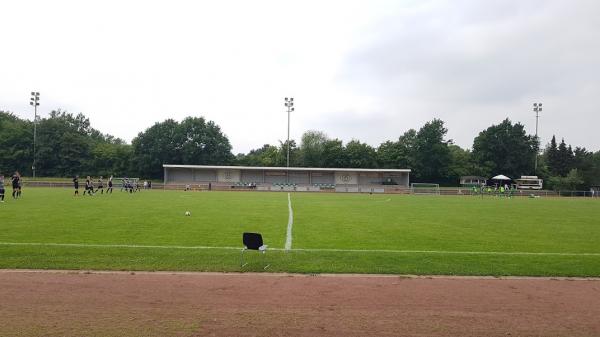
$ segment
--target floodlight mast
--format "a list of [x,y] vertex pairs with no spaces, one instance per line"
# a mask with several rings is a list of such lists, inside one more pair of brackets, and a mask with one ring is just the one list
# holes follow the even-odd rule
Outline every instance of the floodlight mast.
[[[538,124],[539,114],[542,110],[542,103],[533,103],[533,110],[536,114],[536,126],[535,133],[536,141],[539,146],[538,131]],[[534,172],[537,174],[538,159],[539,149],[536,149],[535,157]]]
[[[287,107],[288,120],[287,127],[287,167],[289,170],[290,156],[290,113],[294,111],[294,98],[290,98],[286,97],[285,100],[285,107]],[[288,175],[289,177],[289,173],[288,171]]]
[[34,106],[34,123],[33,146],[33,154],[32,175],[35,180],[36,174],[36,148],[37,128],[37,120],[38,122],[37,113],[37,107],[41,104],[39,103],[40,97],[40,93],[38,92],[31,92],[30,105]]

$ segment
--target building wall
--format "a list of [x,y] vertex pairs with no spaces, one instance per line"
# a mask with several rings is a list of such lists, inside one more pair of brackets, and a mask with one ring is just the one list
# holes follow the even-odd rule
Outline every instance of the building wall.
[[399,185],[407,187],[409,186],[409,173],[400,173],[396,181]]
[[194,169],[194,181],[197,182],[216,182],[217,180],[217,171],[215,170],[201,169]]
[[314,184],[334,184],[335,182],[335,177],[333,172],[311,172],[311,183]]
[[236,183],[240,182],[241,172],[240,170],[222,169],[218,170],[217,171],[217,180],[218,182],[227,183]]
[[214,182],[227,183],[248,182],[272,184],[279,183],[293,183],[298,185],[321,184],[352,185],[380,185],[389,178],[396,182],[399,186],[409,186],[409,173],[397,172],[392,173],[378,172],[347,172],[289,171],[289,181],[286,171],[239,170],[231,169],[221,169],[183,168],[164,168],[166,183],[176,183],[181,184],[185,183]]
[[247,183],[262,183],[263,181],[263,171],[257,171],[251,170],[253,171],[246,170],[242,170],[241,173],[241,181]]
[[289,182],[291,183],[304,185],[309,184],[309,172],[300,172],[292,171],[294,172],[289,172]]
[[192,182],[193,180],[193,170],[189,169],[179,168],[167,168],[167,176],[168,182]]
[[383,181],[381,173],[375,172],[362,172],[358,174],[358,184],[361,185],[377,185],[382,184]]
[[384,182],[388,180],[388,178],[395,182],[399,185],[408,187],[409,185],[409,173],[401,172],[395,172],[391,173],[382,173],[382,182]]
[[354,185],[358,184],[358,173],[356,172],[349,172],[343,171],[345,172],[335,172],[335,184],[346,185]]
[[265,183],[285,183],[287,182],[287,178],[286,173],[285,171],[265,171]]
[[217,174],[216,170],[199,169],[179,168],[165,168],[167,183],[182,183],[205,182],[203,181],[212,182],[217,182]]

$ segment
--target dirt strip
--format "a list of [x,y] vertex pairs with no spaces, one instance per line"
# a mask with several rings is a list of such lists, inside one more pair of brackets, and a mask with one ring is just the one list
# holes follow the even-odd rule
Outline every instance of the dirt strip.
[[97,273],[0,271],[0,336],[600,336],[600,280],[516,278],[512,279],[435,277],[345,276],[307,276],[276,274],[158,273]]

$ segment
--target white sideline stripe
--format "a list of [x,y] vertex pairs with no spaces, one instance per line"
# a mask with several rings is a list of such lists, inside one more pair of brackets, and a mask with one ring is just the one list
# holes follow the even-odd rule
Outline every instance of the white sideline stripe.
[[288,204],[289,214],[287,228],[286,239],[285,246],[285,250],[288,251],[292,249],[292,236],[293,216],[293,212],[291,204],[291,197],[289,192],[288,195]]
[[[297,248],[295,249],[288,249],[292,251],[305,252],[344,252],[367,253],[385,253],[408,254],[432,254],[449,255],[454,254],[461,255],[528,255],[551,256],[600,256],[600,253],[576,253],[544,252],[511,252],[481,251],[446,251],[424,250],[395,250],[373,249],[343,249]],[[151,245],[104,244],[67,243],[30,243],[0,242],[0,245],[11,246],[44,246],[94,248],[133,248],[168,249],[211,250],[240,250],[242,247],[230,247],[226,246],[222,247],[212,246],[173,246]],[[288,250],[284,248],[269,248],[269,250],[280,251]]]
[[155,249],[153,248],[162,249],[204,249],[208,250],[211,249],[218,250],[216,249],[225,250],[241,250],[241,247],[234,247],[198,246],[173,246],[151,245],[139,245],[117,244],[96,244],[74,243],[22,243],[4,242],[0,242],[0,245],[15,246],[50,246],[65,247],[98,248],[148,248]]
[[377,253],[388,253],[411,254],[435,254],[448,255],[452,254],[473,255],[530,255],[553,256],[600,256],[600,253],[577,253],[543,252],[508,252],[486,251],[447,251],[425,250],[396,250],[374,249],[329,249],[311,248],[305,249],[301,248],[297,248],[292,251],[322,252],[354,252]]

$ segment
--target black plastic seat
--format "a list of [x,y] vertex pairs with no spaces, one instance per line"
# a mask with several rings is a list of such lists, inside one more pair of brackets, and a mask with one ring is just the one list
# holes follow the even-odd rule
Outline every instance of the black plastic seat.
[[[243,243],[244,247],[241,251],[241,261],[240,266],[243,267],[248,264],[244,262],[244,252],[247,250],[254,250],[262,254],[265,260],[266,258],[266,251],[268,246],[264,245],[262,236],[260,233],[256,233],[244,232],[243,235]],[[265,269],[271,265],[267,264],[262,268]]]

